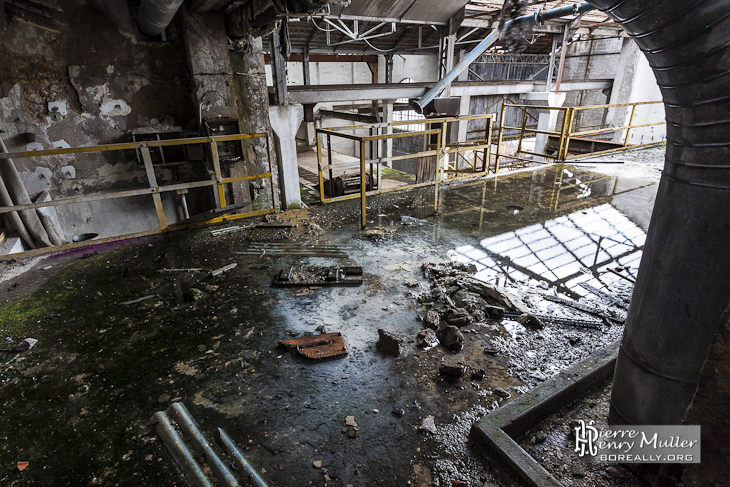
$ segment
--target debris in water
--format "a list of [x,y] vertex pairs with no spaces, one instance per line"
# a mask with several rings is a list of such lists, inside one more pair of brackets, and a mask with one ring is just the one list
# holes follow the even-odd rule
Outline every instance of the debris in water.
[[437,336],[440,342],[446,347],[450,350],[459,351],[463,348],[464,337],[457,327],[449,325],[442,329],[437,332]]
[[18,463],[17,461],[16,467],[18,471],[22,471],[26,469],[29,465],[29,462],[25,461],[19,461]]
[[281,286],[316,286],[359,285],[363,284],[363,271],[362,267],[352,266],[346,266],[342,267],[338,266],[327,267],[319,266],[294,266],[280,270],[274,280],[274,285]]
[[433,225],[433,223],[426,220],[418,219],[413,217],[407,216],[402,216],[400,217],[401,221],[402,226],[403,225],[407,225],[411,226],[416,225]]
[[316,360],[347,355],[348,351],[341,333],[331,333],[307,336],[281,341],[279,344],[299,355],[309,359]]

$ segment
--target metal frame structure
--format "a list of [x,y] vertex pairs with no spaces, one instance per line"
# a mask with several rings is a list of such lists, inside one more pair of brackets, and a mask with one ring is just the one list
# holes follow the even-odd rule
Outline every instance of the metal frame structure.
[[[444,179],[444,174],[467,174],[467,178],[476,175],[487,175],[490,170],[489,160],[492,141],[491,137],[494,120],[494,114],[428,119],[417,122],[426,126],[426,130],[395,133],[384,133],[400,126],[413,125],[414,121],[395,122],[379,124],[350,126],[316,130],[316,141],[320,200],[323,204],[357,198],[361,199],[361,226],[364,230],[367,226],[366,215],[366,197],[403,189],[403,186],[382,191],[379,184],[377,190],[367,191],[366,170],[368,163],[372,177],[375,165],[377,165],[378,182],[381,180],[381,163],[430,156],[436,156],[436,172],[435,181],[409,185],[412,188],[434,185],[435,189],[434,200],[434,215],[438,210],[439,182]],[[332,137],[339,137],[359,143],[360,193],[329,198],[325,196],[324,181],[324,171],[328,171],[329,181],[333,185],[333,161],[331,149]],[[373,141],[378,145],[389,139],[436,135],[436,144],[429,144],[425,151],[398,156],[366,158],[366,144]],[[445,140],[448,123],[463,122],[487,119],[487,127],[484,134],[485,139],[449,144]],[[474,150],[474,158],[470,169],[459,169],[456,162],[461,153]],[[453,166],[444,169],[443,159],[450,154],[458,154]],[[360,136],[344,132],[364,129],[377,132],[373,135]],[[323,149],[322,136],[326,136],[327,164],[323,164]],[[479,151],[483,152],[481,156],[482,167],[478,170]],[[432,128],[435,124],[439,128]]]
[[[151,195],[159,223],[159,228],[145,231],[67,244],[59,246],[41,248],[18,253],[0,256],[0,260],[42,254],[54,251],[71,249],[120,240],[163,233],[167,231],[193,227],[228,220],[233,220],[275,212],[275,188],[272,170],[271,145],[268,135],[264,133],[257,133],[152,141],[124,143],[82,147],[8,153],[0,153],[0,159],[48,156],[126,150],[138,150],[142,156],[149,186],[144,188],[78,196],[28,204],[9,206],[0,206],[0,215],[10,212],[103,200],[145,195]],[[264,178],[269,178],[272,207],[265,209],[214,218],[201,222],[168,225],[165,215],[161,195],[161,193],[207,187],[213,187],[215,196],[216,208],[226,207],[225,184]],[[157,181],[150,153],[151,148],[195,144],[208,144],[215,176],[211,179],[160,186]],[[268,172],[236,177],[223,177],[218,152],[217,142],[234,141],[264,138],[267,146]]]
[[[498,131],[495,173],[499,168],[501,159],[506,159],[511,162],[518,161],[543,162],[528,158],[534,155],[557,162],[562,162],[582,157],[583,154],[569,154],[569,145],[571,138],[603,135],[626,130],[621,147],[594,152],[593,155],[604,154],[634,148],[661,145],[665,142],[653,142],[645,144],[629,145],[629,137],[632,129],[653,126],[665,125],[666,121],[640,124],[633,124],[637,106],[659,104],[663,101],[652,101],[605,105],[600,105],[581,107],[557,107],[513,104],[503,104],[500,116],[500,121],[505,120],[507,108],[514,108],[522,111],[522,122],[520,126],[511,126],[501,123]],[[604,127],[582,130],[574,126],[576,112],[597,109],[606,110],[620,107],[632,107],[628,125],[616,127]],[[528,109],[537,110],[550,110],[563,112],[563,119],[559,130],[538,130],[535,125],[528,124],[528,118],[537,119],[534,115],[528,113]],[[539,154],[522,148],[524,139],[536,136],[538,134],[559,137],[558,151],[553,155],[549,154]],[[519,142],[514,156],[504,155],[501,151],[502,143],[507,138],[516,138]],[[505,131],[511,130],[520,131],[515,135],[505,135]]]

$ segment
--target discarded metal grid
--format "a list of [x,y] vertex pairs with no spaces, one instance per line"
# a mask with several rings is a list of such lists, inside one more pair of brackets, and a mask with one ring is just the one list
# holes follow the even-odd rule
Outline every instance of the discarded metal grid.
[[323,266],[310,266],[303,265],[299,266],[293,266],[280,270],[274,280],[274,286],[346,286],[351,285],[356,286],[363,284],[363,271],[362,267],[356,266],[333,266],[329,267]]
[[236,254],[241,255],[251,255],[261,257],[290,256],[318,257],[341,258],[348,258],[348,252],[353,247],[330,245],[311,245],[295,243],[270,243],[250,242],[243,251],[237,251]]

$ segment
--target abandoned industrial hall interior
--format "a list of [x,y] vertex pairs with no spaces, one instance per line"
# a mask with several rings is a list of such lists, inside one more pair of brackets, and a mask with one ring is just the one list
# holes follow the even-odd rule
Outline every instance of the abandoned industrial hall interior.
[[723,216],[730,203],[730,0],[3,0],[0,11],[0,486],[508,487],[730,487],[730,216]]

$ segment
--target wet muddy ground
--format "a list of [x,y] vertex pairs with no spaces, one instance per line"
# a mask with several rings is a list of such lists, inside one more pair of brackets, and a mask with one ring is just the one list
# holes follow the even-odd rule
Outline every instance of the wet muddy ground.
[[[511,471],[468,438],[472,422],[620,334],[621,325],[613,322],[594,330],[550,323],[541,330],[529,330],[513,321],[484,318],[462,327],[463,349],[457,352],[441,346],[422,351],[414,344],[426,311],[439,307],[437,300],[418,298],[433,291],[435,281],[423,274],[422,264],[458,261],[474,265],[467,273],[523,297],[534,313],[593,319],[541,297],[544,293],[577,300],[605,310],[623,307],[578,285],[583,282],[621,301],[631,294],[629,281],[639,264],[643,208],[657,178],[638,175],[618,178],[574,167],[555,166],[457,185],[442,191],[438,216],[432,216],[433,192],[426,189],[368,199],[369,234],[359,231],[359,205],[344,203],[283,214],[266,222],[293,226],[290,233],[277,230],[257,242],[344,247],[348,258],[236,254],[248,248],[251,228],[213,236],[210,231],[251,222],[238,222],[43,258],[22,275],[11,273],[25,262],[0,263],[10,277],[0,283],[5,302],[0,311],[2,348],[8,350],[26,337],[39,340],[32,350],[0,353],[0,484],[18,486],[141,485],[187,485],[149,423],[151,415],[177,401],[183,401],[206,434],[222,426],[271,485],[371,486],[384,485],[446,486],[459,479],[470,485],[521,485]],[[270,284],[280,269],[302,264],[363,266],[362,286],[274,288]],[[493,246],[524,229],[551,229],[565,220],[576,221],[570,239],[589,237],[590,242],[574,248],[558,235],[548,249],[530,248],[537,261]],[[298,357],[278,345],[281,340],[323,331],[343,333],[349,352],[348,356],[315,363]],[[396,357],[376,348],[379,328],[406,339],[405,353]],[[462,378],[438,373],[442,360],[458,358],[468,369]],[[625,225],[620,232],[605,233],[605,223],[585,220],[597,215]],[[513,344],[526,343],[533,359],[525,365]],[[423,224],[401,225],[401,214],[429,221]],[[420,428],[431,415],[434,428]],[[22,472],[15,465],[22,460],[30,463]],[[344,424],[352,415],[358,427]],[[229,268],[213,277],[211,270]]]

